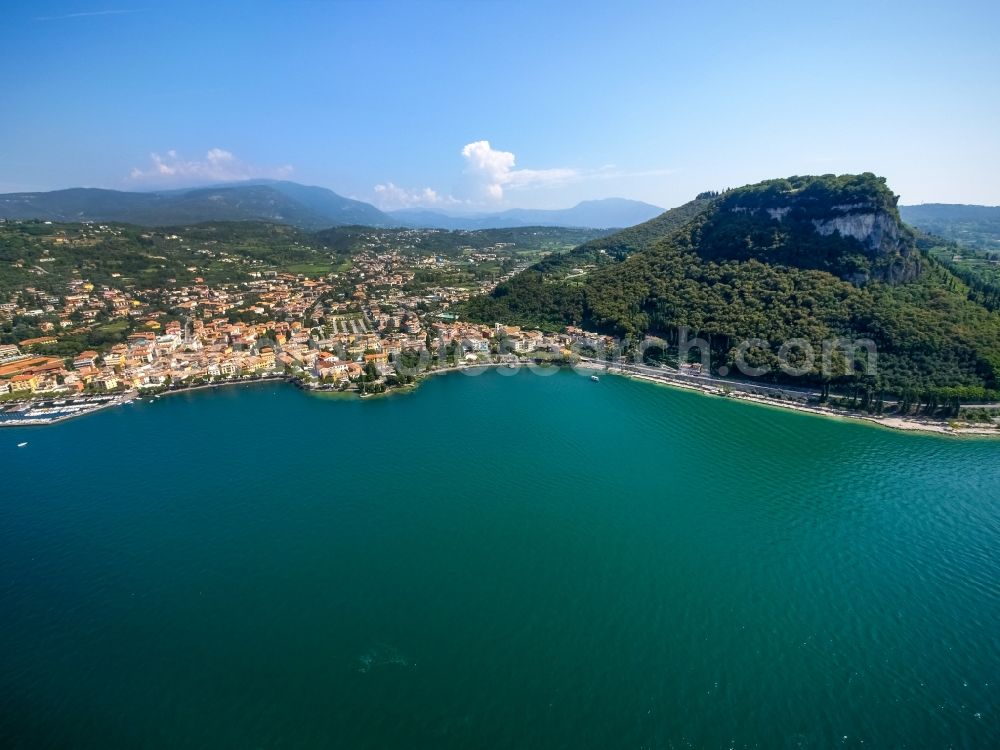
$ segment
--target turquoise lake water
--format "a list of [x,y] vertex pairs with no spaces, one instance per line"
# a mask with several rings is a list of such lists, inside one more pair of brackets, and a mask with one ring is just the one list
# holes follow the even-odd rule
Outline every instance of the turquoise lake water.
[[307,395],[281,383],[219,389],[124,406],[52,427],[0,431],[0,748],[565,748],[1000,747],[1000,441],[913,435],[728,401],[609,376],[596,383],[569,371],[543,376],[489,372],[432,378],[413,394],[365,401]]

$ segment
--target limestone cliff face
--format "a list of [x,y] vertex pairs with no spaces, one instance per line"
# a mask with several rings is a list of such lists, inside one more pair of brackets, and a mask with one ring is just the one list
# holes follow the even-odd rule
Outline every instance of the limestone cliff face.
[[871,277],[893,284],[903,283],[916,277],[920,270],[919,255],[913,250],[912,239],[905,234],[898,219],[886,211],[874,210],[872,206],[854,204],[849,206],[834,206],[835,210],[839,209],[843,211],[841,215],[826,219],[813,219],[812,223],[818,233],[827,236],[837,233],[842,237],[856,239],[869,253],[874,263],[870,274],[852,274],[850,280],[857,284],[865,284]]
[[818,233],[825,236],[838,233],[843,237],[850,237],[857,240],[868,249],[881,252],[893,252],[898,249],[900,236],[898,225],[894,218],[885,213],[868,212],[846,213],[845,214],[828,220],[813,219],[812,223]]
[[812,231],[824,237],[836,236],[858,243],[852,248],[849,244],[844,247],[844,255],[863,255],[866,259],[863,270],[840,271],[842,277],[860,286],[876,279],[892,284],[904,283],[915,278],[921,271],[920,257],[914,246],[911,232],[902,225],[894,209],[894,197],[887,203],[884,196],[878,196],[881,200],[828,203],[805,198],[791,191],[780,196],[782,200],[771,200],[763,204],[748,205],[738,201],[723,208],[731,214],[767,221],[789,230],[794,229],[800,237]]

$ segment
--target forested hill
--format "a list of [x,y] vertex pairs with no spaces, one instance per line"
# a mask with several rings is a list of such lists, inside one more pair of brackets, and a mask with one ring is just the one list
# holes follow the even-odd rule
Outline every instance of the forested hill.
[[882,178],[869,174],[788,178],[704,196],[655,220],[578,248],[566,260],[539,264],[497,288],[491,296],[472,299],[464,313],[472,319],[556,328],[570,323],[621,336],[638,337],[648,333],[673,340],[679,325],[712,340],[713,361],[731,364],[737,342],[755,337],[772,342],[771,351],[755,350],[754,356],[773,364],[782,341],[805,337],[819,350],[822,340],[840,336],[873,338],[879,349],[879,387],[898,393],[911,388],[956,386],[996,388],[1000,374],[1000,318],[969,298],[969,288],[919,249],[917,235],[900,221],[895,197]]
[[603,264],[609,261],[620,261],[630,253],[649,248],[659,240],[684,226],[694,218],[710,204],[710,198],[703,195],[681,206],[667,211],[652,219],[602,238],[596,239],[583,244],[569,253],[548,258],[535,267],[539,270],[551,270],[589,263]]
[[287,224],[309,230],[345,225],[360,224],[371,226],[400,226],[398,222],[369,204],[343,197],[327,189],[283,181],[262,181],[229,184],[219,186],[143,193],[89,188],[78,188],[45,192],[0,194],[0,218],[45,220],[61,222],[116,222],[156,227],[207,222],[249,221]]

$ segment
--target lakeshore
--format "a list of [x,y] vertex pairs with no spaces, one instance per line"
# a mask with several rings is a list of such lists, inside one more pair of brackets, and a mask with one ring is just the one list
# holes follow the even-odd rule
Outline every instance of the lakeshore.
[[[406,393],[427,376],[450,371],[470,372],[491,367],[524,366],[545,359],[559,365],[604,356],[617,361],[593,364],[641,379],[761,405],[865,422],[903,431],[975,436],[1000,435],[1000,393],[982,385],[909,389],[904,405],[883,402],[883,392],[866,381],[863,400],[777,383],[712,377],[683,364],[671,371],[642,364],[644,351],[671,346],[655,336],[624,343],[611,336],[569,325],[558,331],[464,320],[455,313],[474,293],[487,294],[525,268],[527,262],[515,244],[500,242],[468,258],[477,286],[443,286],[421,278],[433,267],[432,279],[468,261],[413,251],[409,235],[364,231],[365,249],[354,255],[350,267],[315,279],[303,273],[254,270],[245,282],[205,283],[201,277],[160,292],[120,288],[118,281],[99,286],[84,278],[67,278],[64,293],[32,298],[31,305],[48,305],[53,309],[39,308],[37,335],[0,345],[0,410],[25,409],[25,416],[0,421],[0,426],[52,424],[105,408],[101,401],[124,393],[162,395],[193,389],[224,387],[262,379],[284,379],[302,389],[318,393],[359,393],[365,401],[384,393]],[[62,246],[116,239],[125,229],[104,225],[84,228],[54,227],[51,241]],[[82,399],[79,409],[40,411],[25,399]],[[179,242],[183,236],[153,233],[143,233],[143,242]],[[637,361],[624,367],[618,360],[627,349]],[[485,271],[499,261],[505,272]],[[80,349],[93,335],[94,348]],[[207,245],[197,252],[215,253]]]
[[[818,404],[803,403],[803,392],[788,392],[798,397],[797,401],[782,397],[783,388],[744,381],[701,378],[678,374],[664,368],[643,368],[585,359],[572,363],[531,359],[500,362],[457,363],[450,366],[438,366],[418,373],[413,382],[397,386],[378,393],[365,394],[356,388],[345,390],[324,384],[305,382],[295,377],[277,373],[198,384],[172,386],[145,392],[131,391],[119,394],[85,396],[67,400],[77,404],[69,409],[32,408],[33,400],[6,405],[8,410],[13,406],[35,415],[21,418],[0,415],[0,428],[51,425],[140,399],[265,382],[286,382],[308,393],[359,396],[364,399],[395,394],[413,393],[419,390],[422,380],[436,375],[512,368],[545,367],[577,369],[622,377],[729,399],[753,405],[795,411],[821,417],[865,423],[903,432],[916,432],[952,436],[1000,437],[1000,429],[925,418],[867,414],[858,411],[840,410]],[[779,396],[765,395],[765,391],[771,391]]]
[[[698,383],[672,376],[668,373],[654,374],[624,371],[596,364],[581,363],[581,366],[608,374],[697,392],[715,397],[722,397],[745,403],[799,412],[827,418],[860,422],[905,432],[919,432],[955,436],[1000,437],[1000,430],[995,427],[987,427],[949,423],[948,421],[886,415],[878,416],[814,405],[808,405],[756,394],[731,390],[735,381],[721,381],[710,384]],[[751,384],[740,383],[745,386],[755,387]]]

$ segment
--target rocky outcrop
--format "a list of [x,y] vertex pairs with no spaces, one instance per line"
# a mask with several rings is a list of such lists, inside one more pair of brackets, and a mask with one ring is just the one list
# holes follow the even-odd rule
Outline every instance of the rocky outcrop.
[[871,206],[854,204],[849,206],[837,206],[833,208],[845,211],[842,215],[828,219],[813,219],[812,223],[818,233],[826,237],[836,233],[842,237],[855,239],[870,253],[874,263],[871,274],[852,274],[851,282],[864,285],[872,277],[894,284],[903,283],[916,277],[920,270],[919,256],[913,251],[911,239],[904,232],[897,218],[884,211],[872,210]]
[[[896,207],[896,198],[880,179],[869,174],[854,178],[796,178],[774,181],[729,192],[720,199],[722,213],[742,222],[743,231],[752,232],[747,219],[780,224],[784,229],[781,239],[769,249],[756,252],[759,259],[774,262],[791,262],[808,267],[810,258],[801,251],[796,256],[794,247],[811,248],[810,234],[843,238],[845,242],[839,254],[828,247],[815,249],[814,263],[860,286],[874,279],[896,284],[914,279],[921,271],[920,254],[915,250],[912,233],[900,221]],[[751,243],[760,248],[761,236],[757,235]],[[713,254],[722,255],[726,249],[716,247]],[[734,257],[740,257],[739,248],[734,245]]]
[[842,236],[856,239],[869,249],[883,251],[895,251],[898,247],[900,234],[898,224],[894,218],[885,213],[849,213],[832,219],[822,220],[814,219],[812,222],[817,232],[826,237],[836,232]]

